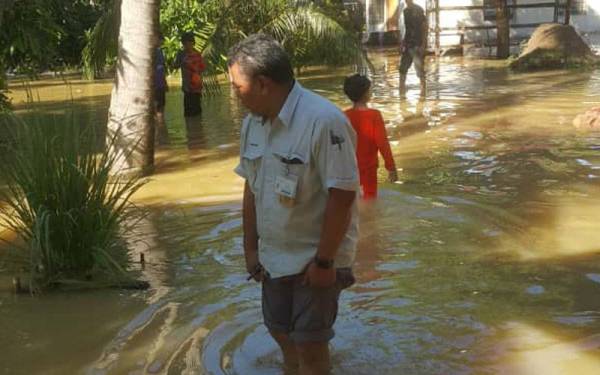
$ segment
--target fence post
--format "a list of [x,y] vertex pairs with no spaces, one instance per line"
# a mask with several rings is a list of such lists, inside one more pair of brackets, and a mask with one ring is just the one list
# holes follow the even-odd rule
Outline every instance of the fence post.
[[508,16],[507,11],[507,0],[496,0],[496,13],[497,43],[497,58],[508,58],[510,54],[510,29]]
[[571,8],[572,4],[572,0],[567,0],[565,6],[565,17],[564,24],[569,26],[570,22]]
[[435,50],[436,56],[440,56],[440,0],[435,0],[434,7],[435,5]]

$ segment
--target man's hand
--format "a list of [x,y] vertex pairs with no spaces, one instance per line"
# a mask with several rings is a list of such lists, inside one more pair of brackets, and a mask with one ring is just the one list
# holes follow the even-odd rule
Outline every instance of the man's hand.
[[326,269],[318,267],[312,260],[308,266],[305,273],[304,278],[304,284],[312,287],[319,288],[326,288],[330,287],[334,285],[336,281],[336,269],[333,267]]
[[262,282],[264,275],[264,270],[258,259],[258,252],[249,252],[245,254],[246,265],[246,269],[249,274],[248,280],[253,279],[257,282]]
[[257,267],[260,266],[258,255],[258,237],[256,223],[256,211],[255,207],[254,196],[249,186],[247,180],[244,185],[243,208],[243,227],[244,233],[243,242],[243,246],[246,265],[246,269],[254,280],[258,282],[262,281],[264,272],[261,265],[259,272]]

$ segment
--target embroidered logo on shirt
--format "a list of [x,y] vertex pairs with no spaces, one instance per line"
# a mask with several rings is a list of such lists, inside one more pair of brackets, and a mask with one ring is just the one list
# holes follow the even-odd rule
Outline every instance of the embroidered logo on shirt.
[[330,136],[331,144],[335,146],[336,145],[338,145],[339,150],[341,151],[342,147],[342,145],[345,141],[344,137],[339,135],[336,135],[331,129],[330,132]]

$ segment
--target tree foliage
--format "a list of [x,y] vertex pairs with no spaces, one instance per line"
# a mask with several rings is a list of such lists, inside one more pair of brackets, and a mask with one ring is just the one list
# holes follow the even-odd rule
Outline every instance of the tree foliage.
[[2,113],[10,110],[10,100],[6,94],[8,93],[6,79],[1,60],[0,62],[0,113]]
[[58,45],[60,34],[60,28],[57,22],[53,18],[51,12],[46,8],[43,0],[20,1],[16,0],[6,0],[0,9],[0,20],[1,24],[0,43],[1,60],[4,64],[4,68],[12,70],[29,71],[47,67],[57,55],[56,50],[49,47]]
[[[179,40],[181,33],[191,31],[195,33],[197,46],[208,62],[209,74],[223,72],[226,68],[226,53],[230,47],[251,33],[262,32],[271,34],[281,42],[290,54],[294,63],[298,67],[314,64],[344,64],[364,59],[358,37],[359,28],[344,9],[340,0],[320,1],[266,0],[163,0],[161,6],[161,31],[165,38],[163,45],[167,62],[172,67],[177,53],[181,47]],[[110,23],[101,18],[94,31],[99,35],[116,38],[107,28],[115,27],[115,22]],[[96,46],[110,46],[106,41],[92,38],[88,49],[107,50]]]
[[60,69],[65,66],[80,66],[81,60],[81,52],[86,43],[86,31],[92,27],[104,11],[106,1],[72,0],[5,0],[0,3],[0,58],[4,64],[4,68],[15,72],[33,74],[45,69]]
[[6,95],[5,81],[7,72],[23,74],[34,76],[42,70],[62,70],[66,67],[80,68],[82,59],[82,51],[87,42],[86,36],[89,30],[105,12],[104,9],[110,0],[1,0],[0,5],[0,111],[6,110],[8,106],[8,99]]
[[83,69],[84,76],[90,79],[97,78],[102,75],[106,65],[116,61],[118,45],[118,37],[120,21],[120,1],[116,0],[107,0],[104,11],[99,17],[93,27],[85,32],[86,43],[81,54],[81,62]]
[[[323,63],[336,65],[354,62],[361,57],[358,32],[362,26],[346,11],[341,0],[161,0],[161,31],[165,37],[164,48],[168,63],[172,65],[180,45],[179,38],[183,32],[192,31],[196,34],[198,46],[207,60],[210,74],[225,71],[225,56],[229,47],[251,33],[262,32],[271,34],[281,41],[290,54],[296,67]],[[0,4],[0,59],[3,63],[5,71],[34,74],[44,69],[61,70],[66,66],[82,68],[87,76],[93,78],[98,76],[116,59],[120,0],[2,0]]]

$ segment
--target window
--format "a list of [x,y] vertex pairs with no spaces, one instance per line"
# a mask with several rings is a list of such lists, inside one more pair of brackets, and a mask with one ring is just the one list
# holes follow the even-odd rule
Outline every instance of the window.
[[[571,0],[571,15],[586,14],[587,8],[587,0]],[[565,12],[565,8],[567,0],[560,0],[560,5],[561,5],[558,11],[559,16],[564,16]]]
[[[483,5],[485,6],[484,13],[484,21],[496,21],[496,0],[484,0]],[[509,19],[514,19],[516,12],[514,12],[514,8],[508,8],[508,15]],[[517,0],[508,0],[506,3],[514,5],[516,4]]]

